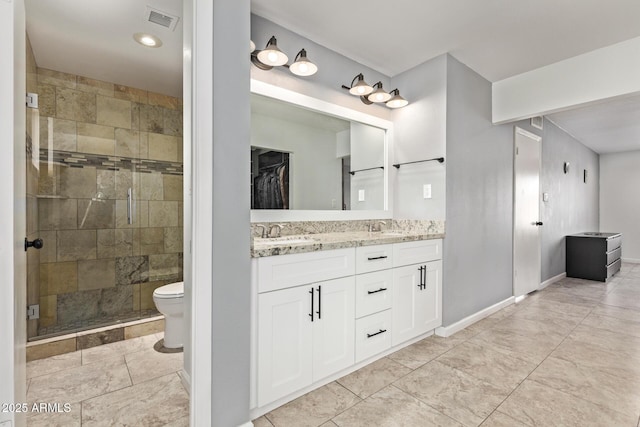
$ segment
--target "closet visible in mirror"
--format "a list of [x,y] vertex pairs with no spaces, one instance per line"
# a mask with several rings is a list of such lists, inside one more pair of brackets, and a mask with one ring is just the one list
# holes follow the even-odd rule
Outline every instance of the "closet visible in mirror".
[[386,130],[366,124],[343,119],[279,100],[253,93],[251,100],[251,209],[300,210],[362,210],[373,211],[385,209],[385,188],[387,176],[385,169]]

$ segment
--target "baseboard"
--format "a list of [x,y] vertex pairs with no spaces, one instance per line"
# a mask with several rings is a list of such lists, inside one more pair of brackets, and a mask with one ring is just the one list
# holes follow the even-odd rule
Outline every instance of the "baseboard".
[[621,258],[622,262],[637,264],[640,264],[640,259],[626,258]]
[[191,388],[191,381],[190,376],[183,368],[180,372],[179,376],[181,380],[182,384],[186,390],[188,394],[190,394]]
[[453,324],[446,327],[440,327],[435,330],[435,334],[442,337],[449,337],[471,325],[496,312],[503,308],[515,303],[515,298],[512,296],[502,301],[466,317],[463,319]]
[[542,290],[548,286],[563,279],[564,278],[566,278],[566,272],[564,272],[542,282],[538,289],[538,290]]

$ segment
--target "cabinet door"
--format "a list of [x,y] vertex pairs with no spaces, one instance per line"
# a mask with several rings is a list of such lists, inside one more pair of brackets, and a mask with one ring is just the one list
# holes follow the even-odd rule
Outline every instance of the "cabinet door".
[[[394,268],[392,324],[393,331],[392,338],[394,346],[436,328],[441,325],[442,316],[441,311],[442,286],[441,261],[434,261],[426,263]],[[426,267],[426,273],[422,273],[420,267]]]
[[309,315],[313,309],[312,304],[311,285],[260,294],[258,298],[258,317],[259,321],[258,352],[258,405],[262,406],[312,383],[312,342],[313,324]]
[[427,262],[426,265],[425,285],[418,295],[416,312],[418,316],[419,334],[432,330],[442,325],[442,260]]
[[353,276],[314,284],[316,294],[315,301],[315,313],[317,317],[313,324],[313,380],[316,381],[354,364],[355,358],[355,280]]

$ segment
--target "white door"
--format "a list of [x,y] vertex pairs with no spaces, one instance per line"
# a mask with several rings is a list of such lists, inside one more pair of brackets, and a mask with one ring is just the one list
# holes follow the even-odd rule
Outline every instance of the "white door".
[[392,328],[392,343],[394,346],[410,339],[418,335],[420,328],[420,321],[418,311],[420,303],[419,302],[421,296],[423,271],[424,264],[406,266],[393,269]]
[[515,127],[514,192],[514,296],[518,297],[536,290],[541,285],[541,257],[540,228],[543,224],[540,220],[540,185],[541,137]]
[[316,319],[313,326],[313,381],[319,380],[354,364],[355,358],[355,277],[347,277],[319,283],[313,286],[316,293],[315,309]]
[[[26,194],[25,101],[26,75],[25,58],[26,54],[24,4],[22,0],[0,1],[0,94],[0,139],[4,152],[0,159],[0,207],[0,269],[2,280],[0,287],[0,375],[2,382],[0,389],[0,404],[26,402],[25,348],[26,342],[26,258],[24,250],[24,240],[26,233]],[[24,418],[12,411],[0,411],[0,425],[24,425]]]
[[312,342],[313,324],[317,321],[316,312],[312,321],[311,315],[313,308],[312,299],[315,295],[315,288],[310,285],[260,294],[258,300],[259,337],[258,342],[258,405],[262,406],[312,383]]

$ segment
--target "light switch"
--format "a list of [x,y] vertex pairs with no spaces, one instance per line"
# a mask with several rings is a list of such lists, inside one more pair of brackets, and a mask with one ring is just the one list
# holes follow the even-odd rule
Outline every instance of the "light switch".
[[545,192],[544,194],[543,192],[543,202],[548,202],[549,200],[549,193]]
[[361,201],[365,201],[365,190],[363,189],[359,189],[358,192],[358,201],[363,202]]
[[428,199],[432,198],[432,188],[431,184],[424,184],[423,187],[423,197],[424,199]]

